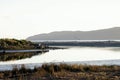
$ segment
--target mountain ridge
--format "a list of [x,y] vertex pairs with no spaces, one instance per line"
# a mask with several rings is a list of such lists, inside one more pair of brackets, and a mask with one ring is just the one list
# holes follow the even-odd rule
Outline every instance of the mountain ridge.
[[89,31],[57,31],[49,33],[40,34],[28,37],[27,40],[120,40],[120,27],[116,27],[112,28],[104,29]]

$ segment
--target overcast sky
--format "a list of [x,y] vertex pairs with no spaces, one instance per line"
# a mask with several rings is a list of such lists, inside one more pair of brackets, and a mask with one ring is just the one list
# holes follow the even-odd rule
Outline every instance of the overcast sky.
[[28,37],[29,36],[42,33],[48,33],[54,31],[71,31],[69,30],[75,31],[79,31],[77,30],[84,31],[100,29],[115,27],[119,27],[120,25],[120,0],[0,0],[0,38],[13,38],[24,39]]

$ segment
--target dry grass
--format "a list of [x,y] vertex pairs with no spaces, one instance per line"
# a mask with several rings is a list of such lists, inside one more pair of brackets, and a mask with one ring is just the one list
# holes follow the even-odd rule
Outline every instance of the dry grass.
[[72,65],[62,64],[58,65],[54,64],[47,65],[49,64],[46,64],[42,65],[42,67],[32,69],[34,70],[28,69],[26,69],[24,65],[19,69],[16,67],[14,67],[12,71],[6,71],[0,72],[0,79],[12,80],[13,79],[22,80],[26,79],[24,80],[120,80],[120,66],[112,65],[114,66],[97,66],[81,65]]

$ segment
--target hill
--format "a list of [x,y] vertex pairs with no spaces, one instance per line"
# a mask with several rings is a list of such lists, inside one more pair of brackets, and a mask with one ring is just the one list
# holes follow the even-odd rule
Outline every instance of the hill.
[[0,39],[0,50],[3,49],[1,50],[5,49],[9,49],[7,50],[14,49],[35,49],[35,47],[33,43],[29,41],[24,40],[10,39]]
[[113,28],[105,29],[90,31],[63,31],[53,32],[46,34],[40,34],[28,37],[27,40],[120,40],[120,27],[115,27]]

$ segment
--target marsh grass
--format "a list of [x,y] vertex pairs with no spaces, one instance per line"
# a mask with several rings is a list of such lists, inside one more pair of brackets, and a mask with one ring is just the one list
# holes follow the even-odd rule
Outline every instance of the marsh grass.
[[12,71],[1,71],[0,74],[0,79],[13,80],[15,79],[20,80],[34,80],[32,79],[37,80],[119,80],[120,78],[120,66],[112,65],[113,66],[108,66],[102,65],[104,66],[88,65],[75,65],[59,64],[60,65],[52,64],[44,64],[40,67],[36,67],[33,69],[28,69],[24,66],[26,65],[22,65],[20,69],[18,69],[15,65]]

